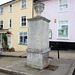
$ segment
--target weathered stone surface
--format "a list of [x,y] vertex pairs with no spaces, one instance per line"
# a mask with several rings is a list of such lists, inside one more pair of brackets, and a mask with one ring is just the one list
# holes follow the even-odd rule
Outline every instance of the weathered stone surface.
[[[29,26],[28,31],[28,48],[36,49],[40,49],[49,48],[49,22],[46,21],[47,19],[42,20],[44,19],[41,17],[40,16],[41,20],[36,19],[32,20],[29,20],[28,25],[29,25],[28,28]],[[37,18],[37,17],[36,16],[36,18]]]
[[49,22],[51,22],[47,19],[41,16],[37,16],[31,19],[28,19],[28,41],[27,56],[27,64],[30,68],[31,67],[39,69],[42,69],[48,66],[49,64],[49,60],[48,59],[50,50],[49,47]]
[[35,6],[35,12],[36,10],[37,15],[41,15],[42,11],[43,12],[45,4],[38,2],[40,3],[36,3]]
[[27,66],[39,69],[42,69],[48,66],[49,64],[48,58],[47,57],[49,56],[49,52],[45,52],[47,53],[41,53],[43,54],[37,53],[28,53],[27,56]]
[[28,48],[27,51],[29,53],[43,53],[50,52],[50,48],[41,49],[40,51],[40,49],[36,49]]

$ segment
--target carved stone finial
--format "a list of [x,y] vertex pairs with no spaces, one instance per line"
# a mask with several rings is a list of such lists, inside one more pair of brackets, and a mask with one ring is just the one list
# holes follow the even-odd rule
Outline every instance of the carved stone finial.
[[45,4],[43,3],[38,2],[38,3],[35,4],[35,10],[37,14],[37,15],[41,15],[42,11],[43,12]]

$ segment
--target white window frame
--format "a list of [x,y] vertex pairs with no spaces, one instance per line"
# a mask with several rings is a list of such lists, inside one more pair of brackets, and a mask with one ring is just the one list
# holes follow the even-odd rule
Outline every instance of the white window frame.
[[[57,29],[57,39],[62,39],[60,40],[67,39],[68,41],[69,37],[69,21],[67,20],[62,20],[60,21],[58,21]],[[63,22],[62,21],[68,21],[68,25],[67,23],[68,29],[68,37],[59,37],[58,35],[58,31],[59,27],[58,26],[59,26],[59,22]]]
[[[28,43],[28,33],[29,32],[24,31],[21,33],[25,33],[26,32],[27,34],[27,44],[23,44],[25,43],[21,44],[20,41],[20,33],[22,32],[19,32],[18,35],[18,44],[23,45],[27,45]],[[24,37],[24,36],[23,35],[23,37]],[[24,41],[24,38],[23,39]]]
[[[0,7],[0,15],[4,13],[4,7]],[[3,9],[3,10],[2,11],[2,9]]]
[[[2,21],[4,20],[0,20],[0,22]],[[1,23],[0,27],[2,25]],[[3,28],[2,27],[2,29],[3,29]]]
[[[22,15],[20,18],[20,27],[27,27],[27,16],[26,15]],[[22,17],[25,16],[26,18],[26,25],[24,26],[22,26]]]
[[12,4],[9,5],[9,12],[12,12],[12,7],[10,7]]
[[[12,28],[12,18],[9,18],[9,28],[11,28]],[[10,19],[11,21],[11,27],[10,26]]]
[[26,7],[22,8],[22,4],[23,6],[22,1],[24,0],[21,0],[21,9],[27,8],[27,0],[26,1],[25,5],[26,3]]
[[58,12],[67,12],[68,10],[69,4],[68,0],[67,1],[67,9],[65,10],[60,11],[60,6],[59,8],[60,3],[59,5],[59,0],[58,1]]

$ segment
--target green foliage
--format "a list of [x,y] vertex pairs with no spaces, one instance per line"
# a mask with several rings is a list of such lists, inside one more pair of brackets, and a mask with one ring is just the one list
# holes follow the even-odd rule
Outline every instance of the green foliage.
[[9,45],[3,45],[3,49],[6,50],[7,50],[8,46]]
[[3,33],[2,38],[4,41],[6,46],[7,44],[7,38],[6,34],[4,34]]

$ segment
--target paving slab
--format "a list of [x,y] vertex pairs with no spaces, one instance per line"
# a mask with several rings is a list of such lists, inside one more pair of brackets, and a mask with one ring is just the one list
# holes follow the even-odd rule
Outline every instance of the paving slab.
[[59,68],[54,71],[50,70],[42,69],[44,70],[39,70],[27,67],[26,65],[27,61],[26,57],[25,59],[23,59],[14,63],[8,64],[9,65],[5,65],[1,67],[0,68],[1,68],[5,69],[9,71],[12,70],[10,71],[21,73],[25,75],[68,75],[68,73],[73,63],[74,62],[75,62],[74,60],[61,60],[63,59],[59,60],[54,60],[50,61],[50,65],[60,66],[59,67]]
[[[0,67],[3,71],[4,68],[6,71],[10,71],[10,74],[12,72],[16,73],[13,75],[17,75],[18,72],[19,74],[20,75],[21,72],[21,75],[71,75],[75,67],[75,51],[60,51],[60,58],[58,61],[58,56],[56,55],[58,55],[57,51],[51,51],[50,53],[50,57],[54,58],[52,61],[50,58],[50,65],[60,66],[59,67],[59,68],[54,71],[50,70],[43,69],[45,70],[39,70],[27,67],[26,65],[27,61],[26,63],[27,59],[25,58],[20,58],[22,59],[18,58],[15,58],[11,57],[13,58],[9,57],[0,57]],[[27,56],[27,53],[23,51],[21,52],[3,52],[2,55],[12,56],[17,57],[15,56],[19,57],[22,56]]]

